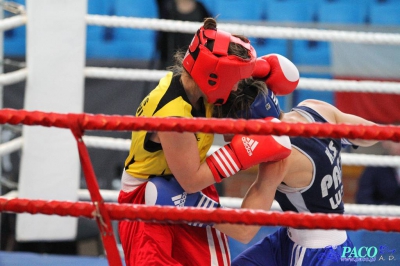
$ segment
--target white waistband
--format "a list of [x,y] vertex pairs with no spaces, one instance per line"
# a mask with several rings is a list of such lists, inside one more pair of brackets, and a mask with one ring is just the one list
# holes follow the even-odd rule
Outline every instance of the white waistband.
[[124,170],[122,175],[121,182],[121,190],[123,190],[125,192],[129,192],[134,190],[143,183],[147,181],[147,179],[142,179],[134,177],[129,174]]
[[328,246],[338,246],[344,243],[347,239],[347,235],[346,231],[333,229],[334,230],[312,229],[297,229],[289,227],[288,230],[288,235],[291,240],[297,244],[303,247],[310,248],[324,248]]

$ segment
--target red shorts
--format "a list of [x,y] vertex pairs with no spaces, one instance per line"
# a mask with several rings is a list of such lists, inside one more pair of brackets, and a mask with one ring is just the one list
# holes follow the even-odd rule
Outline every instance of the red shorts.
[[[121,221],[119,224],[119,233],[122,246],[124,251],[126,266],[157,265],[163,266],[170,265],[196,266],[211,265],[230,265],[230,255],[227,237],[216,229],[209,227],[200,227],[190,226],[186,224],[166,225],[165,224],[134,221]],[[118,199],[119,203],[129,203],[144,204],[144,194],[146,182],[130,193],[121,191]],[[215,199],[215,195],[210,195],[217,192],[213,186],[214,191],[202,191]]]

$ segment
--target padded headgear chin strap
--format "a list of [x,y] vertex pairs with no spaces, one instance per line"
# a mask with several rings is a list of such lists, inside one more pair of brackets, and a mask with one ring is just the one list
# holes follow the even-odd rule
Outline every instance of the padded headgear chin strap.
[[266,95],[261,93],[257,96],[247,112],[245,111],[241,111],[238,115],[238,117],[249,119],[262,119],[268,117],[274,117],[279,119],[280,113],[281,111],[277,97],[274,94],[271,90],[268,90],[268,94]]
[[[221,30],[205,29],[202,26],[195,35],[183,60],[183,66],[188,72],[206,96],[209,103],[217,104],[221,104],[225,103],[234,86],[239,80],[250,77],[253,71],[256,59],[256,53],[253,47],[248,43],[244,42],[240,39],[233,36],[229,33]],[[234,55],[228,55],[228,49],[230,42],[240,44],[248,50],[249,58],[245,59]],[[205,46],[210,40],[214,40],[212,52]]]

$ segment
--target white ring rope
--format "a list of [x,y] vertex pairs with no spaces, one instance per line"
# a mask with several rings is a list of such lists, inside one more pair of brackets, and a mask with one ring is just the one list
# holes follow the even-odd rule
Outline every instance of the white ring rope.
[[[264,26],[249,24],[219,23],[220,28],[230,32],[239,33],[246,33],[246,36],[252,37],[269,38],[298,39],[324,41],[334,41],[358,43],[380,44],[393,45],[400,45],[400,34],[392,33],[378,33],[351,31],[325,30],[317,29],[296,28],[288,27],[278,27]],[[143,18],[116,16],[94,15],[86,15],[86,24],[93,25],[111,27],[120,27],[129,28],[148,29],[171,32],[194,33],[202,25],[198,22],[180,21],[172,20],[149,18]]]
[[360,154],[342,153],[341,155],[342,163],[346,165],[363,166],[368,166],[393,167],[395,168],[400,167],[400,156],[380,155]]
[[28,71],[27,71],[26,67],[15,71],[2,74],[0,74],[0,85],[4,85],[3,86],[14,84],[26,80]]
[[[400,206],[388,205],[373,205],[357,204],[353,204],[345,203],[345,214],[359,215],[374,216],[400,216]],[[222,206],[229,208],[240,208],[242,202],[242,198],[232,197],[221,197],[220,200]],[[278,202],[274,200],[270,210],[273,211],[282,211],[282,210]],[[81,191],[82,195],[87,192]]]
[[[232,32],[246,32],[246,36],[294,39],[308,39],[332,41],[362,42],[382,44],[392,44],[396,45],[400,44],[400,34],[372,33],[353,32],[349,31],[315,30],[294,28],[273,27],[220,23],[220,27]],[[158,19],[93,15],[87,15],[86,20],[87,24],[100,26],[134,28],[159,30],[173,32],[194,33],[201,23],[197,22],[181,21]],[[334,80],[324,79],[301,78],[297,89],[304,89],[322,91],[342,91],[365,92],[374,92],[396,94],[400,94],[400,83],[396,82],[362,81]],[[157,81],[165,74],[165,71],[149,70],[134,70],[113,68],[87,67],[85,70],[85,76],[91,78]]]
[[[342,153],[342,163],[345,165],[363,166],[400,167],[400,156],[379,155],[361,154]],[[131,140],[129,139],[107,137],[91,136],[83,136],[83,140],[88,148],[94,148],[116,150],[129,151]],[[4,143],[0,145],[0,156],[3,156],[23,148],[23,137],[19,137]],[[221,147],[217,145],[212,145],[209,151],[210,154],[215,151]]]
[[[319,91],[333,91],[372,92],[381,93],[400,94],[400,83],[396,82],[362,81],[336,80],[306,78],[302,78],[299,83],[298,89],[314,90]],[[91,15],[87,15],[87,23],[93,25],[129,27],[132,28],[147,28],[159,30],[185,32],[195,32],[201,23],[195,22],[139,18]],[[107,79],[157,81],[165,75],[166,71],[153,70],[91,67],[86,67],[84,71],[85,78],[103,78]],[[0,75],[0,85],[10,85],[25,80],[27,76],[27,69],[22,69],[16,71]],[[255,26],[220,23],[224,27],[228,27],[228,31],[234,31],[238,29],[246,29],[246,34],[250,37],[253,31],[259,31],[267,33],[276,27]],[[0,29],[6,30],[26,24],[26,15],[18,15],[5,19],[1,20]],[[286,30],[280,30],[277,32],[286,32],[284,38],[297,38],[297,33],[306,29],[298,29],[286,28]],[[367,40],[376,39],[380,40],[385,39],[380,35],[396,36],[400,38],[400,34],[369,33]],[[348,36],[345,38],[353,38],[356,32],[343,32],[339,36]],[[313,30],[329,36],[328,32],[334,33],[336,31],[327,30],[323,31],[319,30]],[[357,42],[363,42],[361,37]],[[313,39],[311,35],[308,39]],[[400,42],[392,44],[400,44]],[[264,37],[268,35],[258,37]]]
[[[297,89],[301,89],[321,91],[362,92],[367,92],[395,94],[400,94],[400,83],[396,82],[363,81],[335,80],[308,78],[301,78]],[[115,68],[93,67],[86,67],[84,71],[84,77],[91,78],[124,80],[143,81],[157,81],[165,75],[168,71],[154,70],[133,69]],[[3,74],[0,74],[0,85],[9,85],[26,80],[27,74],[27,69],[25,68],[19,70]]]
[[166,75],[167,71],[155,70],[134,69],[116,68],[92,67],[86,67],[84,71],[85,77],[90,78],[118,79],[119,80],[130,80],[153,81],[157,81],[161,78]]
[[129,151],[131,143],[131,139],[114,138],[108,137],[88,136],[83,136],[83,140],[88,148],[100,148],[105,149],[118,150]]
[[[385,44],[400,45],[400,34],[390,33],[377,33],[350,31],[324,30],[316,29],[295,28],[287,27],[273,27],[253,25],[243,25],[228,23],[219,23],[220,27],[228,31],[235,32],[246,32],[246,36],[253,37],[296,39],[314,40],[325,41],[335,41],[361,43]],[[86,23],[89,25],[146,29],[150,29],[173,32],[192,33],[198,29],[200,23],[196,22],[168,20],[162,19],[152,19],[128,17],[105,16],[99,15],[86,15]],[[0,30],[4,31],[18,27],[26,24],[28,16],[24,15],[18,15],[0,20]]]
[[19,137],[6,142],[1,144],[0,147],[0,157],[1,157],[14,152],[18,150],[22,149],[23,143],[23,137]]
[[[339,91],[344,92],[348,91],[357,92],[369,92],[395,94],[400,94],[400,82],[361,81],[336,80],[307,78],[301,78],[298,86],[296,89],[301,89],[321,91]],[[86,67],[84,71],[86,78],[118,79],[127,80],[157,81],[165,75],[167,71],[155,70],[129,69],[119,68],[90,67]]]
[[25,15],[18,15],[14,16],[0,20],[0,30],[3,31],[4,31],[16,28],[17,27],[25,25],[27,21],[27,16]]
[[354,92],[377,93],[400,94],[400,82],[391,82],[369,81],[360,81],[340,80],[336,79],[332,80],[327,79],[301,78],[298,85],[297,89],[303,89],[319,91],[325,91],[348,92]]
[[[345,214],[357,215],[391,217],[400,216],[400,206],[386,205],[374,205],[354,204],[344,203],[345,210]],[[236,197],[220,197],[220,204],[226,208],[233,208],[235,209],[240,208],[243,199]],[[105,202],[117,202],[119,191],[117,190],[100,190],[101,195]],[[89,192],[87,189],[78,189],[78,197],[80,201],[89,201],[91,200]],[[18,191],[13,190],[0,197],[8,199],[18,198]],[[278,203],[274,200],[272,205],[270,211],[282,211]]]
[[[377,166],[400,167],[400,156],[376,155],[362,154],[358,154],[342,153],[342,162],[344,165],[367,166]],[[121,150],[129,150],[130,146],[130,139],[114,138],[108,137],[88,136],[84,136],[83,139],[87,147],[96,148],[106,149]],[[212,145],[209,151],[210,154],[215,151],[221,147],[217,145]]]
[[395,216],[399,217],[400,215],[400,208],[399,206],[389,205],[376,205],[356,204],[344,204],[345,206],[345,214],[365,215],[368,216]]

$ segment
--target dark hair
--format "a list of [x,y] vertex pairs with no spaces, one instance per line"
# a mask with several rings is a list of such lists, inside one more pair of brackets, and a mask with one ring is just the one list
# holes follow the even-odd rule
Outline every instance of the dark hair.
[[237,90],[231,92],[225,104],[217,106],[214,106],[213,117],[220,118],[235,118],[233,119],[242,118],[237,115],[240,113],[243,115],[243,110],[246,118],[251,105],[254,101],[258,94],[263,94],[267,96],[268,90],[264,81],[249,78],[241,80],[239,83]]
[[[231,55],[235,55],[244,59],[246,59],[250,58],[249,52],[246,48],[239,44],[231,42],[229,45],[228,50],[228,54]],[[217,28],[217,23],[215,19],[213,18],[205,18],[203,27],[205,28],[203,29],[212,29],[216,30]],[[242,40],[243,42],[248,43],[250,42],[249,39],[242,35],[238,35],[232,34],[234,36]],[[213,49],[214,41],[210,41],[206,45],[208,49],[212,50]]]
[[[182,63],[183,59],[185,55],[186,51],[181,50],[177,50],[174,55],[174,66],[168,66],[166,70],[172,71],[176,75],[181,74],[184,70]],[[228,49],[228,55],[235,55],[244,59],[250,58],[249,52],[246,48],[241,45],[237,43],[230,42]],[[203,25],[204,29],[217,29],[217,21],[213,18],[209,17],[204,19]],[[244,42],[249,43],[249,39],[242,35],[238,35],[232,34],[234,36],[240,39]],[[213,50],[214,41],[210,41],[205,45],[209,50]]]

